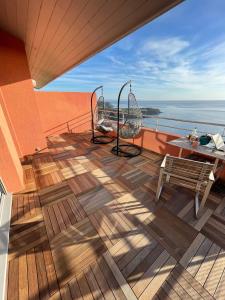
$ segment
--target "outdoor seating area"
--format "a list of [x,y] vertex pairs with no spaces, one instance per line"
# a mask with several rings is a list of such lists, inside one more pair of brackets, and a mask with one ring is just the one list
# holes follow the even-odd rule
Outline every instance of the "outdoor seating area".
[[[91,99],[92,133],[92,142],[95,144],[106,144],[110,143],[116,139],[116,145],[112,149],[112,153],[118,156],[128,157],[132,157],[140,155],[142,149],[138,146],[133,143],[120,144],[120,139],[132,139],[136,138],[140,134],[142,126],[142,112],[138,105],[138,103],[134,94],[131,89],[132,88],[131,81],[127,81],[129,82],[124,83],[119,92],[118,97],[117,103],[117,107],[114,108],[110,102],[106,103],[113,107],[111,110],[106,108],[105,100],[103,94],[103,86],[100,86],[95,89],[91,95]],[[121,108],[120,105],[121,96],[123,91],[129,84],[129,92],[127,96],[127,108]],[[95,94],[99,90],[101,90],[101,95],[98,97],[96,105],[95,110],[93,110],[93,98]],[[96,133],[99,132],[104,135]]]
[[39,0],[13,1],[1,0],[0,5],[0,258],[0,300],[181,300],[196,299],[225,300],[225,125],[224,24],[225,2],[221,0],[184,1],[180,0],[113,0],[61,1]]
[[195,192],[180,186],[165,182],[159,201],[155,201],[160,169],[164,156],[155,152],[143,149],[141,155],[131,158],[116,156],[111,153],[111,149],[114,144],[96,145],[90,142],[91,133],[68,133],[48,137],[48,148],[42,152],[26,156],[23,165],[26,189],[13,195],[9,248],[8,282],[7,299],[155,299],[225,299],[225,197],[211,190],[205,205],[199,218],[195,218]]

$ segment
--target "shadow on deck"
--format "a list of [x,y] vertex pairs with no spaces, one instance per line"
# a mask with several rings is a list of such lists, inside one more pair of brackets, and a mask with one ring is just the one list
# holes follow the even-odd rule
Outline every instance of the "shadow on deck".
[[48,151],[33,155],[24,167],[26,190],[13,196],[9,252],[8,299],[130,299],[225,299],[225,200],[215,194],[211,194],[203,215],[198,221],[194,217],[194,209],[193,194],[185,189],[169,186],[165,186],[160,203],[156,205],[154,201],[159,169],[163,157],[155,152],[143,151],[141,156],[130,159],[118,158],[110,153],[112,145],[98,146],[91,144],[89,134],[63,134],[48,139]]

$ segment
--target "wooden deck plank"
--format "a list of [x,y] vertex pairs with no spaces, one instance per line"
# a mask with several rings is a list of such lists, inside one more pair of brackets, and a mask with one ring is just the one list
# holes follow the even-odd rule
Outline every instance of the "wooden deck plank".
[[89,218],[99,235],[105,244],[107,248],[111,248],[113,245],[113,243],[107,235],[107,229],[104,228],[104,226],[103,222],[99,222],[98,218],[95,217],[95,214],[93,214],[89,216]]
[[101,270],[98,264],[98,263],[93,264],[95,265],[91,265],[91,268],[93,273],[95,277],[99,287],[100,287],[101,291],[104,296],[105,299],[114,300],[115,298],[104,276],[104,275]]
[[225,273],[223,270],[223,273],[221,277],[215,292],[214,295],[215,298],[220,300],[221,298],[221,300],[225,298],[225,291],[224,287],[225,281]]
[[162,290],[164,291],[167,296],[171,297],[171,299],[176,300],[182,300],[173,288],[167,281],[165,281],[162,286]]
[[38,276],[36,266],[36,262],[34,249],[33,249],[27,252],[27,263],[28,269],[29,287],[29,299],[33,299],[38,300],[39,298],[38,278]]
[[[219,204],[219,197],[216,198],[216,205],[211,205],[199,220],[194,219],[192,194],[184,189],[166,185],[162,195],[162,199],[158,205],[154,202],[161,156],[152,152],[144,151],[142,155],[129,160],[111,155],[111,145],[98,146],[89,143],[90,135],[75,133],[52,137],[49,141],[49,152],[36,154],[30,158],[33,162],[25,168],[26,174],[27,189],[13,197],[10,238],[9,277],[8,299],[64,299],[68,300],[77,299],[155,299],[224,299],[225,269],[224,239],[225,235],[224,200]],[[38,191],[33,191],[36,179]],[[210,196],[212,202],[216,196]]]
[[90,267],[89,266],[85,273],[86,279],[88,283],[90,289],[94,299],[96,300],[100,299],[104,299],[104,297],[100,289],[93,273]]
[[178,260],[181,258],[191,243],[195,238],[198,232],[188,224],[183,222],[176,216],[175,216],[165,208],[163,207],[157,210],[152,217],[150,217],[144,222],[149,233],[153,235],[165,248],[170,254]]
[[192,258],[199,248],[203,242],[205,238],[205,236],[200,233],[197,236],[191,244],[180,260],[180,264],[185,268],[187,267],[189,263],[191,258]]
[[167,294],[163,288],[163,284],[162,286],[155,296],[154,295],[153,300],[172,300],[172,298]]
[[47,210],[49,218],[54,234],[54,236],[60,233],[60,227],[58,222],[57,217],[55,214],[54,210],[49,207],[48,206]]
[[204,285],[205,289],[209,291],[210,294],[214,295],[221,277],[224,271],[225,267],[225,251],[222,249],[221,249],[211,270],[208,276]]
[[86,279],[83,273],[82,274],[82,275],[77,276],[77,280],[80,290],[82,296],[84,300],[92,300],[94,299],[88,284]]
[[58,203],[50,207],[49,208],[49,209],[53,209],[58,223],[60,230],[61,231],[66,229],[66,225],[65,224],[62,216],[58,206]]
[[21,237],[18,239],[10,241],[9,248],[9,254],[8,259],[11,260],[20,255],[24,253],[30,249],[37,246],[47,240],[47,236],[43,222],[42,221],[42,226],[38,227],[33,230],[32,231],[33,227],[28,233],[26,230],[26,234]]
[[[169,275],[170,273],[173,269],[176,263],[176,261],[173,257],[169,257],[163,265],[158,272],[154,277],[141,295],[139,299],[142,300],[152,298],[156,293],[160,287],[162,283],[163,282],[164,282]],[[157,268],[156,269],[157,271]]]
[[135,247],[132,249],[121,258],[119,259],[117,264],[120,269],[123,270],[129,263],[129,262],[133,261],[133,260],[138,254],[145,246],[149,245],[150,241],[148,237],[142,236],[138,236],[140,237],[135,238],[134,243],[135,243]]
[[205,259],[206,256],[209,250],[212,245],[212,243],[210,240],[206,239],[205,239],[197,251],[194,256],[189,263],[187,267],[187,271],[193,276],[195,277]]
[[78,175],[74,178],[68,180],[69,185],[76,196],[86,193],[89,191],[90,191],[100,185],[100,182],[89,172],[85,173],[80,175]]
[[101,259],[99,265],[100,268],[103,274],[106,279],[108,284],[114,295],[115,299],[120,300],[125,300],[127,299],[123,292],[121,287],[115,277],[112,271],[106,262],[105,259]]
[[10,262],[9,261],[8,279],[8,296],[7,294],[8,299],[10,299],[14,300],[19,299],[19,260],[20,259],[16,258],[15,259]]
[[113,200],[113,195],[108,192],[105,188],[100,188],[100,189],[89,192],[83,195],[79,196],[79,201],[82,206],[84,210],[87,214],[90,214],[103,207],[104,205]]
[[195,290],[192,286],[185,278],[182,274],[177,271],[177,267],[175,265],[175,267],[171,273],[172,277],[173,275],[174,280],[176,280],[184,290],[188,293],[191,298],[192,299],[199,300],[197,299],[202,299],[201,295]]
[[27,267],[27,258],[25,253],[24,255],[22,255],[18,258],[19,260],[19,299],[28,299],[28,284]]
[[[146,296],[145,292],[144,292],[149,285],[150,283],[153,279],[155,275],[155,272],[158,272],[163,265],[169,260],[169,256],[168,252],[164,250],[158,258],[154,261],[152,265],[149,266],[148,270],[144,273],[139,281],[133,286],[133,290],[137,297],[140,297],[143,293],[143,298],[144,300]],[[175,262],[175,260],[172,261]],[[157,292],[156,290],[155,293]]]
[[18,203],[17,196],[15,195],[13,195],[12,204],[11,219],[11,223],[15,222],[18,218],[17,216],[18,212]]
[[58,283],[56,275],[55,267],[53,261],[51,250],[48,242],[42,245],[44,261],[45,266],[46,270],[46,273],[48,284],[49,293],[51,296],[58,291]]
[[36,247],[34,251],[35,251],[36,268],[37,268],[38,282],[39,292],[40,298],[44,300],[49,298],[48,282],[47,277],[45,264],[41,246],[37,247]]
[[76,278],[72,278],[71,281],[69,281],[68,285],[69,287],[72,298],[72,299],[76,299],[81,300],[83,299],[81,295],[80,289],[78,285],[77,280]]
[[122,272],[125,278],[127,278],[138,266],[141,262],[145,260],[145,259],[154,248],[156,247],[157,243],[154,239],[151,243],[142,248],[138,254],[134,257],[134,259],[123,268]]
[[60,292],[62,300],[72,300],[72,299],[69,287],[70,286],[66,285],[60,289]]
[[[57,276],[60,282],[61,286],[70,280],[73,274],[78,274],[82,272],[88,265],[99,257],[106,249],[99,236],[90,223],[87,219],[85,223],[81,221],[81,226],[80,224],[72,225],[67,229],[63,231],[55,238],[51,242],[51,247],[53,255],[54,262],[56,269]],[[64,247],[62,248],[61,244],[64,244]]]
[[45,224],[48,237],[49,241],[54,237],[54,232],[51,221],[50,220],[49,211],[48,213],[48,208],[43,208],[43,212],[44,220]]
[[176,269],[177,272],[184,277],[187,282],[194,288],[203,299],[208,299],[212,300],[214,299],[212,295],[197,281],[194,277],[179,264],[177,264]]
[[204,286],[206,280],[215,262],[220,251],[220,247],[218,245],[214,244],[212,244],[212,245],[205,257],[205,258],[202,264],[198,270],[196,274],[195,278],[200,284]]
[[[170,276],[168,276],[166,280],[169,284],[174,290],[181,299],[188,299],[186,300],[192,299],[192,298],[188,292],[189,291],[184,289],[184,288],[172,275],[173,271],[172,271],[170,275],[172,276]],[[200,295],[198,295],[199,297],[200,299]]]
[[110,252],[107,252],[103,255],[107,263],[115,277],[121,288],[123,292],[127,299],[129,299],[133,300],[137,299],[134,293],[128,284],[120,271],[118,267],[109,253]]
[[[58,205],[59,210],[66,228],[74,223],[73,218],[71,218],[70,220],[70,217],[68,216],[71,216],[71,210],[69,210],[67,205],[68,205],[68,204],[67,200],[66,200],[59,202]],[[71,219],[72,219],[72,223],[71,220]]]
[[154,262],[162,253],[164,249],[163,248],[161,245],[157,244],[157,246],[153,248],[153,250],[144,258],[146,259],[141,260],[140,264],[136,267],[132,273],[127,277],[127,281],[130,285],[133,288],[141,279],[148,270],[149,268]]
[[73,195],[73,193],[71,189],[67,183],[65,182],[62,183],[54,185],[49,188],[46,188],[40,191],[39,192],[40,200],[42,207],[46,205],[48,206],[54,203],[61,201],[69,196]]

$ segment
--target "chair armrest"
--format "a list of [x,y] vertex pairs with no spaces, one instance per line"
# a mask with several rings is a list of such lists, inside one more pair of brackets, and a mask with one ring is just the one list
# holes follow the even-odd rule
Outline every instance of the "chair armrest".
[[167,155],[166,155],[163,160],[161,164],[160,168],[165,168],[165,166]]
[[211,171],[209,177],[210,182],[211,181],[215,181],[215,177],[214,176],[213,171]]

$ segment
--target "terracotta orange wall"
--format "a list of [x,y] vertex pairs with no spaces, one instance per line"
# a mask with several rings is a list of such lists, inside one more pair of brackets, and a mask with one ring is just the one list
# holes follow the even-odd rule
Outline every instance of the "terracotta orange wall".
[[59,133],[67,131],[67,127],[66,122],[70,120],[69,125],[73,132],[80,132],[89,130],[91,126],[90,101],[91,93],[71,92],[42,92],[37,91],[39,92],[35,92],[36,97],[36,101],[38,108],[42,126],[45,136],[50,134]]
[[42,129],[37,107],[35,95],[30,75],[25,51],[23,43],[17,39],[4,32],[0,31],[0,85],[2,92],[2,108],[6,117],[19,157],[29,153],[33,153],[36,147],[43,147],[46,145],[45,140],[42,134]]
[[[12,191],[16,192],[24,188],[23,181],[23,171],[18,155],[17,150],[15,145],[6,119],[0,103],[0,177],[2,177],[3,181],[6,186],[7,190],[12,192]],[[1,93],[1,88],[0,91],[0,100],[2,100]]]
[[11,191],[17,191],[23,188],[23,173],[19,158],[27,154],[33,153],[36,147],[42,148],[46,147],[46,137],[49,133],[53,133],[56,130],[47,131],[57,126],[57,130],[60,129],[59,133],[67,130],[64,125],[59,125],[70,120],[70,128],[75,132],[85,131],[90,129],[90,93],[54,92],[35,92],[31,80],[25,51],[23,43],[14,37],[0,30],[0,106],[1,110],[0,129],[0,143],[1,141],[0,154],[1,159],[0,166],[0,176],[2,176],[7,187]]
[[179,154],[179,149],[176,147],[167,144],[169,141],[179,137],[179,135],[166,133],[166,132],[157,131],[147,128],[143,128],[139,137],[131,141],[134,142],[134,143],[145,148],[153,151],[159,153],[164,154],[169,153],[176,156]]

